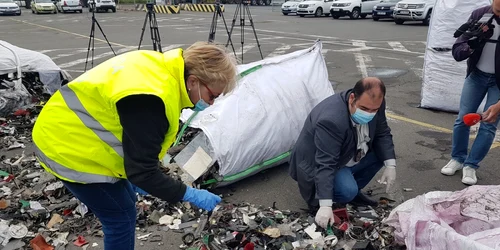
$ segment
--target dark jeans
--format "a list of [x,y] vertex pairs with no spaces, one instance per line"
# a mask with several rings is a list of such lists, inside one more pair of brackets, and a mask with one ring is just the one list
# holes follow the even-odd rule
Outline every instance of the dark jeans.
[[104,235],[104,250],[133,250],[135,243],[136,207],[136,195],[132,187],[131,183],[126,180],[122,180],[113,184],[108,183],[82,184],[71,183],[63,181],[64,185],[82,202],[95,214],[102,224]]
[[496,84],[495,75],[486,73],[476,69],[465,80],[461,95],[459,113],[454,125],[452,141],[452,151],[451,155],[453,159],[475,169],[479,169],[479,164],[485,157],[489,151],[494,140],[499,120],[492,123],[481,123],[476,137],[469,152],[468,151],[470,127],[466,126],[463,120],[463,116],[468,113],[475,113],[486,96],[486,102],[484,108],[484,112],[492,105],[498,102],[500,96],[500,92]]
[[359,192],[359,190],[363,189],[383,166],[383,162],[380,161],[373,152],[369,152],[359,163],[351,167],[343,167],[338,170],[335,175],[334,180],[334,202],[341,203],[347,203],[353,200]]
[[[359,163],[351,167],[344,166],[337,170],[335,174],[333,182],[334,182],[333,198],[333,202],[338,203],[348,203],[352,201],[362,188],[363,189],[383,166],[383,162],[379,160],[375,154],[371,150]],[[313,211],[319,207],[319,201],[315,198],[316,188],[313,178],[306,178],[306,174],[302,173],[298,175],[299,190],[302,196],[309,206],[309,210]]]

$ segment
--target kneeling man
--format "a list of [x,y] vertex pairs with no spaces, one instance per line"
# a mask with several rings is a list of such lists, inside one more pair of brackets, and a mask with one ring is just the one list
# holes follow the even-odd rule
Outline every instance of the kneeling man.
[[362,205],[377,205],[377,203],[360,192],[371,180],[381,168],[385,166],[381,182],[386,182],[388,187],[394,183],[396,176],[396,166],[394,146],[391,131],[387,123],[385,112],[385,95],[386,89],[384,83],[378,78],[368,77],[357,82],[353,89],[341,92],[328,97],[314,108],[306,119],[303,129],[292,152],[290,162],[290,176],[297,181],[302,196],[308,204],[311,212],[316,213],[316,223],[325,229],[329,222],[333,223],[334,218],[332,208],[333,203],[348,203]]

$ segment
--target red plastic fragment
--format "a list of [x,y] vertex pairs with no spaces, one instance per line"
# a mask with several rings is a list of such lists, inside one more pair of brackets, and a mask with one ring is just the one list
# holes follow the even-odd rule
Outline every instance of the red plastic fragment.
[[346,232],[349,227],[347,222],[345,222],[341,224],[338,228],[343,231]]
[[87,242],[86,239],[82,236],[78,236],[77,240],[73,243],[75,245],[79,247],[81,247],[87,244],[88,244],[88,240]]
[[66,216],[70,215],[72,212],[72,210],[70,209],[66,209],[63,211],[63,215]]
[[333,210],[334,216],[335,221],[334,222],[335,225],[338,225],[345,222],[349,222],[349,215],[346,208],[343,208],[339,209]]
[[42,235],[38,234],[35,238],[30,241],[30,245],[33,250],[54,250],[54,247],[47,244],[47,243]]
[[20,109],[14,112],[15,117],[16,116],[18,116],[29,115],[30,113],[29,111],[22,109]]
[[5,182],[9,182],[14,179],[14,175],[11,174],[10,173],[6,179],[4,179]]
[[254,243],[250,242],[248,243],[244,246],[244,250],[254,250],[255,246],[254,247]]

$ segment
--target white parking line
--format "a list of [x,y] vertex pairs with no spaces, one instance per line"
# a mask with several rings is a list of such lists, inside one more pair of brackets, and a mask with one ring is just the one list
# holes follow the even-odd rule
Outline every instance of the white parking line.
[[368,77],[368,72],[367,68],[371,65],[368,64],[371,63],[371,57],[358,52],[356,53],[354,53],[356,62],[357,63],[357,67],[363,78]]
[[[60,68],[69,68],[86,62],[87,60],[87,58],[83,58],[74,61],[62,64],[59,65]],[[103,58],[108,56],[112,56],[114,55],[112,51],[110,52],[103,53],[94,56],[94,61],[98,59]],[[135,47],[126,47],[128,48],[123,48],[117,51],[116,53],[117,55],[128,51],[138,49]],[[91,56],[89,53],[89,59],[88,57],[89,64],[91,61]],[[95,62],[94,65],[96,65]]]
[[366,47],[366,42],[362,41],[354,41],[352,42],[353,46],[362,47]]
[[[70,51],[78,50],[82,50],[82,48],[62,48],[60,49],[53,49],[41,50],[37,51],[37,52],[45,54],[46,53],[57,51],[72,50]],[[94,49],[98,49],[109,48],[109,46],[105,46],[107,47],[94,47]]]
[[388,42],[388,43],[393,49],[397,51],[410,52],[410,51],[405,48],[400,42]]
[[190,26],[186,26],[177,28],[174,29],[181,30],[190,30],[204,28],[206,27],[193,26],[189,25]]
[[269,55],[265,57],[267,58],[273,57],[285,54],[287,51],[291,49],[291,45],[282,45],[282,46],[275,49],[272,53],[268,54]]
[[73,53],[61,54],[58,55],[50,58],[53,60],[54,60],[64,57],[73,56],[80,53],[86,52],[89,50],[85,49],[80,49],[82,50],[75,50]]

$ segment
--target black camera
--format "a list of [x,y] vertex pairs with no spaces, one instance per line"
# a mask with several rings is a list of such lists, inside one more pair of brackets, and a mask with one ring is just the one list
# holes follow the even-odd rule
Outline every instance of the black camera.
[[[492,14],[485,14],[481,19],[477,20],[470,20],[466,23],[462,25],[455,31],[454,36],[456,38],[461,36],[465,36],[468,40],[467,42],[471,48],[475,49],[487,42],[499,42],[496,40],[489,40],[493,34],[495,27],[492,22],[496,17]],[[485,31],[485,27],[488,29]]]
[[480,36],[484,33],[483,28],[483,27],[488,26],[489,30],[493,31],[494,27],[495,26],[491,24],[495,16],[492,14],[486,14],[479,20],[470,20],[466,23],[459,27],[454,34],[454,37],[457,38],[463,34],[468,37],[476,37]]

